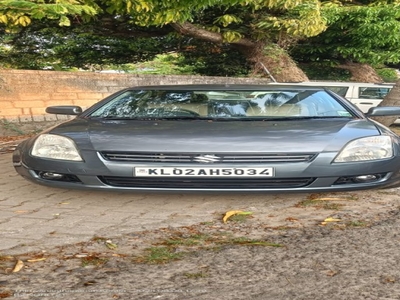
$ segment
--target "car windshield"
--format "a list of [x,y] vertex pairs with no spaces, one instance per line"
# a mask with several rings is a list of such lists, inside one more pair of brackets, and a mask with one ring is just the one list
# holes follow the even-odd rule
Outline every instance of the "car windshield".
[[114,119],[194,119],[243,120],[293,118],[348,118],[353,116],[351,112],[326,91],[313,89],[279,90],[201,90],[161,90],[140,89],[125,91],[109,100],[88,115],[88,117]]

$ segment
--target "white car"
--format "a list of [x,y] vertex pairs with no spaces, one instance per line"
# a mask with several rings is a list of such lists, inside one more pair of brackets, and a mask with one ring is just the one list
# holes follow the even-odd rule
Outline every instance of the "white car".
[[[345,98],[357,106],[362,112],[367,113],[370,108],[378,106],[383,99],[389,92],[396,83],[372,83],[350,82],[340,82],[318,81],[311,81],[309,82],[294,83],[295,85],[314,86],[322,87],[328,89]],[[400,118],[395,121],[396,124],[400,124]]]

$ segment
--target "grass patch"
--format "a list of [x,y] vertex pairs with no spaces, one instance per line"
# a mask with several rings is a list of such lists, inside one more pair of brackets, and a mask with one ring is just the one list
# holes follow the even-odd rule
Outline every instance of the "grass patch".
[[90,265],[99,266],[103,265],[104,264],[109,260],[105,258],[103,258],[95,254],[94,254],[89,255],[89,256],[81,258],[81,263],[82,267],[85,267]]
[[304,208],[309,207],[313,207],[318,209],[333,210],[337,210],[341,209],[344,205],[345,204],[334,203],[329,201],[321,200],[310,199],[306,199],[296,204],[295,207]]
[[230,234],[225,232],[221,232],[217,234],[206,234],[199,232],[185,236],[178,232],[174,232],[172,237],[153,244],[153,247],[145,249],[145,254],[134,258],[133,261],[139,263],[158,264],[162,264],[181,259],[188,254],[203,250],[210,251],[220,251],[225,246],[230,245],[253,246],[278,247],[283,247],[283,245],[257,239],[253,239],[245,237],[235,237]]
[[180,259],[184,256],[184,253],[180,252],[176,252],[176,249],[172,247],[168,247],[162,246],[164,247],[155,247],[147,248],[146,250],[147,254],[141,257],[136,258],[135,260],[136,262],[154,264],[163,264]]
[[303,207],[301,208],[309,207],[313,207],[321,205],[322,201],[318,200],[309,199],[305,199],[296,204],[295,207]]
[[326,226],[328,228],[342,230],[358,228],[365,228],[370,226],[371,224],[370,222],[361,220],[349,220],[351,221],[339,222],[330,222],[327,224],[323,226]]
[[253,217],[252,216],[251,214],[237,214],[232,216],[229,219],[229,221],[237,222],[239,223],[244,222]]
[[161,243],[168,246],[193,246],[205,243],[206,242],[211,238],[209,235],[205,234],[193,234],[186,237],[175,237],[168,239]]
[[279,247],[283,247],[283,245],[281,244],[271,243],[266,241],[255,239],[251,239],[243,237],[238,237],[240,238],[233,238],[229,240],[222,242],[224,244],[240,245],[257,246],[262,246]]
[[365,227],[369,226],[369,223],[365,221],[361,220],[354,220],[352,221],[346,222],[346,226],[349,227]]
[[322,209],[331,210],[339,210],[345,205],[343,204],[328,202],[325,201],[326,203],[322,205]]

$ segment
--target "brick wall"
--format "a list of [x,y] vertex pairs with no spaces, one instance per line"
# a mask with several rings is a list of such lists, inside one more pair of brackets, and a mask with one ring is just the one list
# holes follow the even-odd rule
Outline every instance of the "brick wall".
[[48,106],[57,105],[77,105],[85,108],[95,103],[105,97],[121,89],[132,86],[149,85],[180,84],[223,83],[242,83],[263,84],[269,81],[266,79],[193,76],[182,76],[170,75],[166,76],[154,75],[115,74],[103,73],[73,72],[38,71],[24,70],[0,70],[0,119],[6,120],[10,122],[18,122],[47,121],[64,120],[67,116],[58,116],[46,114],[44,109]]

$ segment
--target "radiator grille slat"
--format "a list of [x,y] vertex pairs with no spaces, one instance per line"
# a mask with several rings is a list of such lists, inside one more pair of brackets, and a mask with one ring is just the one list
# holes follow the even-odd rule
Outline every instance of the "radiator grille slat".
[[255,153],[247,154],[223,154],[219,153],[207,154],[167,153],[168,154],[160,153],[148,153],[126,152],[105,152],[99,152],[105,160],[112,161],[150,163],[224,163],[228,164],[237,163],[245,164],[250,163],[265,163],[275,162],[279,163],[308,162],[313,160],[317,155],[313,153],[283,154],[253,154]]

